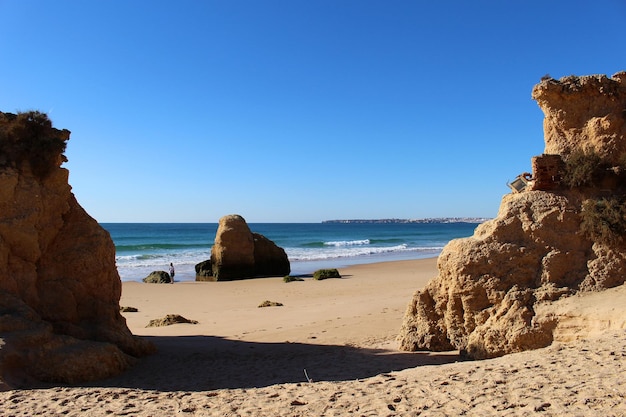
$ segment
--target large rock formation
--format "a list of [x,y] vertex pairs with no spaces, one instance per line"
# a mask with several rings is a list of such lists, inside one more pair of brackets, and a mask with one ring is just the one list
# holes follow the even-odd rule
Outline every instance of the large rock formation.
[[[399,337],[401,350],[460,350],[473,358],[487,358],[549,345],[560,318],[547,314],[537,314],[539,307],[554,300],[580,292],[601,290],[623,284],[626,278],[626,250],[624,221],[626,189],[624,181],[610,182],[611,188],[589,186],[572,188],[559,183],[560,175],[554,175],[555,186],[546,191],[531,187],[526,191],[504,196],[497,217],[477,227],[472,237],[450,241],[438,259],[438,275],[422,290],[416,292],[407,309]],[[544,112],[545,154],[560,155],[564,160],[579,151],[599,155],[603,167],[623,169],[626,161],[626,71],[612,76],[566,77],[559,80],[545,79],[533,89],[532,95]],[[611,176],[615,169],[603,170],[603,176]],[[607,221],[612,212],[617,212],[616,220]],[[551,167],[561,167],[550,159]],[[591,215],[590,207],[600,207]]]
[[211,250],[211,263],[213,275],[216,280],[228,280],[248,278],[253,277],[255,273],[254,242],[253,236],[244,218],[238,215],[228,215],[220,218],[214,244]]
[[211,258],[196,265],[196,280],[205,281],[209,280],[214,281],[235,280],[263,276],[282,276],[290,274],[290,264],[285,251],[270,240],[260,234],[251,232],[244,218],[239,215],[228,215],[220,218],[214,244],[211,250]]
[[46,115],[36,112],[18,114],[0,113],[0,380],[0,386],[20,386],[35,381],[76,382],[107,377],[120,372],[133,363],[135,357],[149,353],[154,349],[150,344],[132,335],[119,311],[121,283],[115,264],[115,248],[109,235],[77,202],[68,183],[68,171],[59,165],[66,160],[63,154],[70,131],[54,129]]

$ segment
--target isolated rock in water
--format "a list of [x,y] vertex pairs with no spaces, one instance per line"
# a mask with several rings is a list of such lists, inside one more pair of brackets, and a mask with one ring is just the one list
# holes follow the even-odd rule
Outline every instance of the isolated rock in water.
[[109,234],[77,204],[68,182],[68,171],[59,165],[66,160],[63,154],[70,131],[54,129],[46,115],[36,112],[18,114],[0,113],[0,312],[0,377],[8,387],[26,384],[35,380],[74,383],[113,375],[128,367],[136,357],[149,353],[154,349],[151,344],[132,335],[119,311],[121,283],[115,264],[115,249]]
[[196,281],[215,281],[234,280],[265,276],[282,276],[290,273],[290,264],[285,251],[270,240],[260,234],[251,232],[244,218],[236,214],[222,217],[219,222],[214,244],[211,251],[211,258],[196,265]]
[[290,263],[287,255],[284,249],[279,247],[274,242],[262,235],[257,233],[253,233],[255,269],[255,276],[282,276],[290,274]]
[[253,277],[255,273],[254,250],[254,242],[252,234],[244,218],[238,215],[228,215],[220,218],[214,244],[211,251],[211,259],[213,275],[216,280],[233,280]]
[[155,283],[159,284],[164,283],[170,284],[172,283],[172,279],[169,273],[165,271],[153,271],[146,277],[141,280],[145,283]]
[[[438,275],[421,290],[416,292],[407,309],[399,336],[400,348],[404,350],[460,350],[472,358],[488,358],[549,345],[553,339],[553,332],[558,323],[558,316],[536,314],[539,306],[582,291],[599,291],[623,284],[626,277],[626,243],[621,235],[610,241],[601,240],[581,231],[581,225],[591,217],[582,211],[585,201],[598,201],[599,207],[606,207],[603,198],[615,197],[623,202],[626,192],[624,184],[611,190],[589,189],[565,189],[561,186],[549,191],[529,191],[504,195],[497,217],[478,226],[472,237],[453,240],[444,248],[438,260]],[[626,163],[626,133],[624,129],[626,114],[626,73],[619,73],[614,76],[568,77],[558,80],[544,80],[534,88],[533,95],[545,113],[546,154],[561,153],[564,160],[575,151],[593,150],[604,158],[606,165]]]

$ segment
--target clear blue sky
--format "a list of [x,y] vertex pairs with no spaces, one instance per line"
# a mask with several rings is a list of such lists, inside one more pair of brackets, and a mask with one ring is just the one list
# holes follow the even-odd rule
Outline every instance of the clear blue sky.
[[80,204],[99,222],[215,222],[225,214],[240,213],[250,222],[316,222],[327,219],[495,216],[508,181],[530,168],[530,158],[543,152],[542,113],[529,94],[545,73],[557,78],[568,75],[609,74],[626,69],[625,34],[626,2],[622,0],[572,1],[504,1],[274,0],[166,1],[0,0],[0,111],[39,110],[48,113],[55,126],[73,131],[66,152],[71,185]]

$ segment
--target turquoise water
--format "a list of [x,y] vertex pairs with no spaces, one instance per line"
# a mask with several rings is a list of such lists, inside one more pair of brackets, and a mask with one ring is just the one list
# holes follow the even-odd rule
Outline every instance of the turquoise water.
[[[309,274],[320,268],[339,268],[351,265],[396,260],[418,259],[437,256],[451,239],[472,235],[477,224],[472,223],[249,223],[250,229],[267,237],[285,250],[290,259],[292,275]],[[116,263],[122,281],[139,281],[154,270],[167,270],[170,262],[176,266],[176,280],[195,280],[195,264],[209,259],[217,228],[217,223],[102,223],[103,227],[110,233],[116,247]]]

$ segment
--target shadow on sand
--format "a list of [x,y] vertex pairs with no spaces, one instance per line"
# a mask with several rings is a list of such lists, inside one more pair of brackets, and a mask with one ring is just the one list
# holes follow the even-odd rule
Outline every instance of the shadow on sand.
[[164,391],[203,391],[220,389],[265,387],[274,384],[307,382],[307,376],[313,381],[345,381],[368,378],[381,374],[426,365],[435,365],[459,361],[460,357],[454,353],[402,352],[391,350],[358,348],[349,346],[290,343],[267,343],[236,341],[212,336],[193,336],[159,337],[144,337],[159,348],[156,354],[140,359],[137,364],[120,376],[88,384],[93,387],[120,387]]

